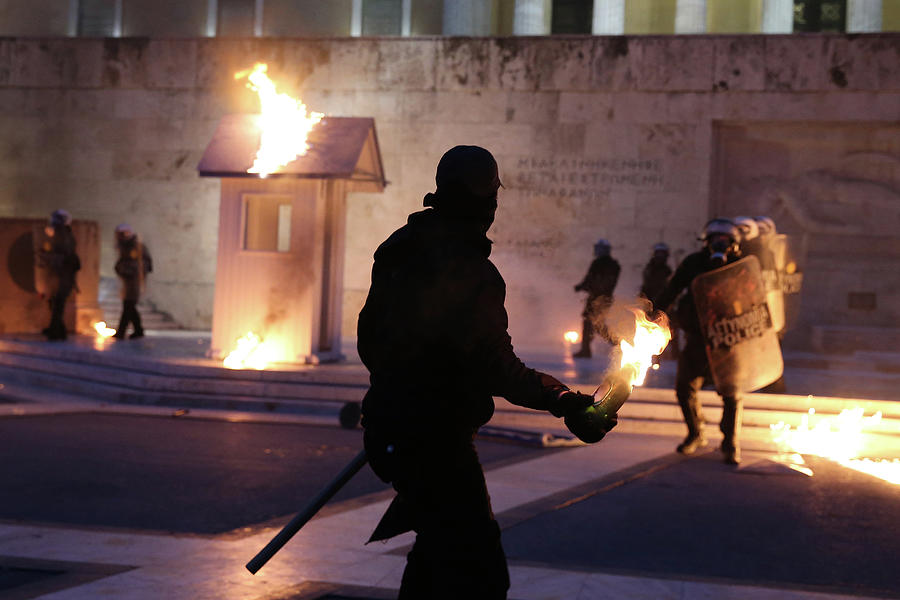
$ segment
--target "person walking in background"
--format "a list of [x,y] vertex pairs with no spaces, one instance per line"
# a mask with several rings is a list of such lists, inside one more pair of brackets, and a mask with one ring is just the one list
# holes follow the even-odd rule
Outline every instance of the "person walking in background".
[[119,256],[114,268],[122,283],[121,292],[123,307],[119,324],[114,337],[124,339],[128,326],[132,324],[134,329],[130,339],[142,338],[144,334],[140,315],[137,309],[137,304],[143,291],[147,274],[152,272],[152,258],[149,252],[130,226],[123,223],[116,227],[115,234],[116,244]]
[[672,270],[668,263],[670,251],[667,244],[661,242],[654,245],[652,249],[653,253],[649,261],[642,271],[642,283],[640,294],[644,297],[652,301],[662,292],[672,273]]
[[51,316],[49,325],[42,332],[48,340],[59,341],[67,339],[67,331],[64,321],[64,312],[66,303],[71,292],[76,289],[76,273],[81,267],[80,259],[76,251],[76,241],[71,227],[72,217],[66,210],[58,209],[51,214],[49,225],[45,230],[46,238],[39,250],[37,260],[47,274],[46,294],[49,300]]
[[603,315],[612,303],[613,295],[621,269],[619,264],[611,255],[611,245],[606,239],[600,239],[594,246],[594,258],[583,280],[574,286],[575,291],[584,291],[588,293],[583,314],[583,332],[581,349],[572,356],[579,358],[588,358],[592,356],[591,343],[596,332],[608,339],[605,327],[602,322]]
[[[661,294],[673,272],[668,263],[670,252],[669,246],[662,242],[653,245],[651,257],[642,272],[642,283],[640,291],[640,295],[654,303],[657,297]],[[664,358],[672,360],[677,359],[679,348],[679,341],[678,328],[674,326],[674,319],[672,319],[672,339],[662,355],[657,360]]]

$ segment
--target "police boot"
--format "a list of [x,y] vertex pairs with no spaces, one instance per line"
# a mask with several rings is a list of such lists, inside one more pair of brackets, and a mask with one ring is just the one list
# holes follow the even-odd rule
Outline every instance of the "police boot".
[[685,400],[679,399],[679,403],[688,429],[688,435],[682,443],[678,445],[677,451],[685,455],[690,455],[708,444],[705,436],[703,427],[705,422],[698,399],[695,396]]
[[742,403],[740,399],[735,397],[723,397],[723,415],[720,424],[720,428],[724,437],[721,447],[723,454],[723,461],[727,464],[736,465],[741,462],[741,454],[739,441],[742,419]]

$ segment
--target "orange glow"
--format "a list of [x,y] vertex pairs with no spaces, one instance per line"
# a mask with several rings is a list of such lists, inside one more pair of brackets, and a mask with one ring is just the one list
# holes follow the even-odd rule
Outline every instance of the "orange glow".
[[564,339],[568,342],[572,344],[577,344],[580,340],[580,336],[577,331],[569,330],[564,335]]
[[869,474],[896,485],[900,485],[900,458],[875,460],[860,457],[863,445],[864,429],[877,425],[882,417],[880,410],[869,417],[865,417],[863,408],[844,409],[837,417],[820,417],[815,425],[811,427],[811,421],[816,415],[813,407],[802,418],[801,423],[795,430],[783,422],[769,426],[774,440],[785,451],[824,457],[834,461],[845,467]]
[[634,338],[631,343],[623,339],[619,342],[622,355],[620,366],[622,374],[630,371],[631,375],[630,380],[631,385],[638,386],[643,384],[648,370],[652,365],[652,357],[662,353],[671,339],[671,331],[665,322],[659,323],[648,320],[645,312],[634,308],[628,308],[635,315],[635,331]]
[[303,102],[284,93],[277,93],[275,84],[267,75],[267,65],[263,63],[256,63],[253,68],[236,73],[235,79],[247,78],[247,87],[256,92],[260,98],[261,112],[260,126],[261,130],[260,147],[253,165],[247,172],[256,173],[262,178],[293,161],[299,156],[305,155],[309,148],[307,138],[313,127],[323,118],[324,114],[310,111]]
[[272,362],[276,361],[274,349],[253,332],[249,332],[237,340],[235,349],[224,359],[223,364],[227,369],[248,369],[263,370]]
[[103,338],[107,338],[111,337],[116,334],[116,330],[108,327],[104,321],[93,322],[92,326],[96,332],[97,336]]

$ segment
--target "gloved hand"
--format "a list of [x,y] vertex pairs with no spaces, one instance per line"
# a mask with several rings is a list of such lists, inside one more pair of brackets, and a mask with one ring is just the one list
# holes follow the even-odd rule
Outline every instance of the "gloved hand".
[[551,396],[548,400],[548,409],[550,413],[557,417],[563,417],[572,414],[589,406],[594,403],[595,399],[593,396],[570,390],[567,388],[561,388],[556,393],[555,397]]
[[579,291],[583,291],[584,289],[584,287],[580,284],[576,284],[574,287],[575,292]]

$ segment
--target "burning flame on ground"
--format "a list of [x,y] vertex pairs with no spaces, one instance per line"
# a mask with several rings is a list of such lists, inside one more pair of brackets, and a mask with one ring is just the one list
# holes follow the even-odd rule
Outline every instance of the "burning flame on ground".
[[237,340],[235,349],[224,359],[223,364],[226,368],[233,369],[251,369],[262,370],[266,368],[268,364],[274,360],[274,351],[256,333],[249,332]]
[[116,334],[116,329],[109,328],[104,321],[99,321],[92,324],[97,336],[103,338],[107,338],[111,337]]
[[635,332],[632,344],[623,339],[619,344],[622,355],[620,367],[622,373],[631,372],[631,385],[638,386],[643,384],[648,370],[653,366],[653,357],[662,353],[671,339],[671,331],[665,321],[659,322],[648,320],[645,312],[639,309],[628,308],[635,316]]
[[580,336],[577,331],[570,330],[565,333],[563,337],[568,342],[574,344],[580,342]]
[[261,106],[261,116],[260,120],[261,136],[260,147],[253,165],[247,172],[256,173],[262,178],[291,162],[308,151],[307,137],[314,126],[324,117],[323,113],[308,111],[304,103],[284,93],[278,93],[274,83],[267,75],[267,65],[263,63],[256,63],[253,68],[236,73],[235,79],[248,78],[247,87],[258,93]]
[[[858,457],[862,449],[864,429],[878,424],[882,417],[880,410],[869,417],[864,417],[864,408],[843,409],[838,417],[823,417],[811,428],[810,421],[815,414],[815,409],[811,408],[802,418],[800,426],[795,429],[783,422],[769,426],[774,440],[781,448],[794,453],[820,456],[834,461],[841,465],[879,478],[896,485],[900,485],[900,459],[886,460],[875,460]],[[802,456],[799,463],[795,460],[793,464],[802,464]],[[808,470],[808,475],[812,476],[812,471]]]

